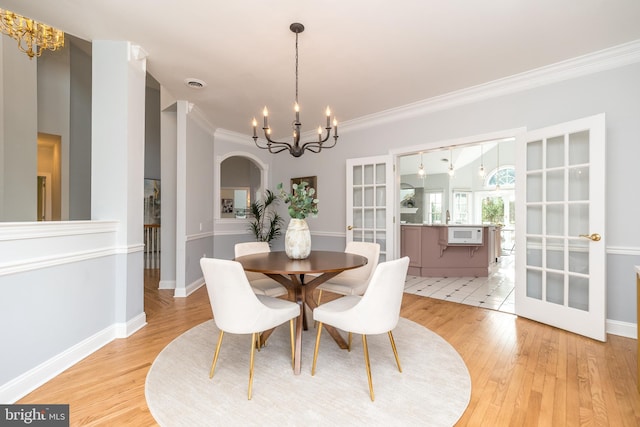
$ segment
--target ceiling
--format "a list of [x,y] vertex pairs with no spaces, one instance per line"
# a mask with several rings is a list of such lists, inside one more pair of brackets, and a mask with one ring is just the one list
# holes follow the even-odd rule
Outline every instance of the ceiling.
[[[139,45],[148,53],[147,68],[150,74],[176,98],[191,101],[213,126],[250,135],[252,117],[260,118],[263,106],[269,106],[271,124],[275,135],[289,135],[295,92],[295,36],[288,28],[292,22],[302,22],[307,29],[299,35],[299,95],[303,133],[324,124],[324,110],[329,104],[338,121],[344,123],[350,120],[519,73],[631,41],[640,39],[640,0],[489,0],[485,1],[453,0],[348,0],[280,0],[276,1],[170,0],[0,0],[0,6],[52,25],[85,40],[127,40]],[[186,86],[184,82],[188,77],[203,80],[208,86],[198,90]]]
[[442,174],[447,173],[451,163],[456,169],[461,168],[476,161],[480,162],[481,158],[495,148],[498,143],[502,146],[514,142],[513,138],[506,139],[486,141],[485,142],[453,147],[449,149],[437,149],[401,156],[399,159],[399,165],[400,175],[411,175],[416,174],[421,163],[425,169],[427,174]]

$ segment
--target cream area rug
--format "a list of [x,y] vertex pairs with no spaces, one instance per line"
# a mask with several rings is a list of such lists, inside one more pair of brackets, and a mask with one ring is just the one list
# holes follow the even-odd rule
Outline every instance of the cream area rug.
[[326,331],[322,334],[315,377],[310,374],[316,333],[313,327],[303,332],[302,373],[294,376],[291,365],[288,323],[278,327],[255,358],[252,401],[247,399],[250,344],[250,335],[225,334],[213,379],[209,380],[209,371],[219,332],[212,320],[199,325],[181,335],[164,348],[154,362],[147,376],[145,390],[148,406],[153,416],[161,426],[321,426],[453,426],[469,404],[471,388],[469,372],[459,354],[440,336],[414,322],[402,318],[393,332],[403,372],[398,371],[387,334],[367,336],[375,396],[374,403],[370,400],[361,339],[360,335],[354,335],[352,351],[340,350]]

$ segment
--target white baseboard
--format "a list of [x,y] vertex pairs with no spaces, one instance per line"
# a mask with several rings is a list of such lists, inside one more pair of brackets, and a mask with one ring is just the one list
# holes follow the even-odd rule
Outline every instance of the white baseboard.
[[84,340],[19,376],[0,386],[0,403],[5,404],[14,403],[21,398],[101,348],[105,345],[117,338],[125,338],[131,335],[146,325],[146,315],[144,312],[127,322],[112,325]]
[[159,285],[159,289],[175,289],[176,287],[176,281],[174,280],[160,280]]
[[115,331],[116,335],[115,338],[126,338],[130,336],[145,326],[146,326],[146,313],[142,312],[141,314],[132,319],[125,323],[119,323],[115,325]]
[[116,338],[116,326],[112,325],[77,344],[1,386],[0,387],[0,402],[9,404],[13,403],[32,391],[39,387],[62,372],[99,349]]
[[638,331],[637,324],[607,319],[606,322],[606,333],[634,339],[638,339]]
[[189,284],[186,288],[176,288],[174,293],[174,297],[187,297],[205,284],[204,278],[202,277]]

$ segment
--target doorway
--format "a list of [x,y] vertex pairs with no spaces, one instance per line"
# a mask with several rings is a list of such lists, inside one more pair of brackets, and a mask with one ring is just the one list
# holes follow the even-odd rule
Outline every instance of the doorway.
[[[462,271],[449,273],[447,277],[430,277],[425,268],[412,269],[407,279],[405,292],[507,312],[514,313],[515,241],[516,220],[515,211],[515,136],[519,131],[509,131],[498,135],[475,137],[440,144],[436,147],[415,147],[409,152],[397,153],[396,162],[400,183],[396,195],[401,207],[397,211],[399,215],[398,252],[402,257],[404,248],[402,227],[440,227],[452,224],[466,226],[470,225],[488,227],[499,231],[495,235],[496,257],[487,266],[488,275],[469,276]],[[421,261],[412,259],[412,265],[419,265]]]
[[43,133],[38,133],[37,144],[37,210],[36,217],[38,221],[61,221],[61,136]]

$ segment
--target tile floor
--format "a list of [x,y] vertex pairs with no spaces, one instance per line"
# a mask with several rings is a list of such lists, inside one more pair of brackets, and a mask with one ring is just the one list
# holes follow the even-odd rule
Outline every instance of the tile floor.
[[496,310],[510,313],[514,313],[514,276],[515,272],[514,255],[510,254],[501,256],[499,262],[491,269],[488,277],[431,277],[407,276],[405,284],[405,292],[418,295]]

